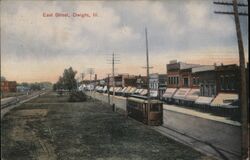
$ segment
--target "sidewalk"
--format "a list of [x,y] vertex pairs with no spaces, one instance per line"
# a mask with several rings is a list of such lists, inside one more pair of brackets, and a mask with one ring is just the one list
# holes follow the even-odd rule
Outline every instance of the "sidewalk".
[[164,104],[163,107],[166,111],[167,110],[173,111],[185,114],[194,116],[206,119],[220,122],[228,124],[237,126],[241,126],[241,124],[239,122],[230,120],[224,117],[213,115],[209,113],[205,113],[201,112],[186,108],[182,108],[181,106],[171,105]]

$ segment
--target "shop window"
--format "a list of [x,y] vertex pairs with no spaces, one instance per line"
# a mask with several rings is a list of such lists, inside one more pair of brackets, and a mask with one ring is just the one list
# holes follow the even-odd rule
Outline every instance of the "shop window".
[[189,79],[187,78],[182,79],[184,80],[184,86],[187,87],[188,87],[189,83]]
[[225,89],[225,85],[224,78],[222,75],[220,78],[220,86],[223,91]]
[[193,85],[196,85],[196,79],[197,78],[193,77]]

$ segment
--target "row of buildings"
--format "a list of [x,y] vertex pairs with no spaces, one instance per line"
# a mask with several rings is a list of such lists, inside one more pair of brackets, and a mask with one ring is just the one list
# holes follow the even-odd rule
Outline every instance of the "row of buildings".
[[[176,60],[172,60],[166,66],[166,74],[153,73],[149,75],[150,96],[159,99],[164,100],[169,103],[186,103],[191,104],[195,103],[207,105],[210,104],[217,106],[226,106],[226,104],[230,104],[235,103],[234,105],[238,105],[239,94],[240,88],[240,68],[236,64],[228,65],[215,65],[206,65],[194,64],[179,62]],[[138,76],[126,74],[121,74],[114,77],[115,87],[122,88],[116,92],[121,92],[123,88],[128,87],[139,89],[147,89],[147,77],[139,75]],[[94,80],[93,82],[97,86],[107,86],[108,82],[111,87],[113,84],[113,77],[108,77],[101,80]],[[249,63],[246,68],[247,76],[248,74]]]

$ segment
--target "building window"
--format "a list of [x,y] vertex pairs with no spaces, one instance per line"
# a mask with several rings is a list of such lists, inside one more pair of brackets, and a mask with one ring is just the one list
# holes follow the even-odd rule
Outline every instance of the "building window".
[[187,87],[188,87],[189,83],[189,79],[187,78],[182,79],[184,80],[184,86]]
[[223,91],[225,89],[225,85],[224,78],[222,75],[220,78],[220,86]]
[[193,85],[196,85],[196,79],[197,78],[193,77]]
[[229,83],[229,77],[227,76],[228,77],[224,77],[224,84],[225,82],[224,86],[226,87],[223,87],[227,90],[230,90],[230,83],[229,85],[230,81]]
[[201,96],[204,96],[204,87],[202,83],[200,87]]
[[215,96],[215,86],[213,85],[209,86],[211,87],[211,95],[209,96]]
[[178,86],[179,84],[179,77],[176,77],[176,80]]

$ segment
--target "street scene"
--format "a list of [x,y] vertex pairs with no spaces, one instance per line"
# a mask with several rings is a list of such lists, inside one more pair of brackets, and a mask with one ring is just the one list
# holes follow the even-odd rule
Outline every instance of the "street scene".
[[7,114],[1,125],[3,131],[1,135],[2,141],[2,159],[21,159],[71,159],[183,159],[183,157],[188,160],[198,159],[207,160],[213,159],[190,148],[164,136],[142,124],[134,120],[112,111],[110,106],[99,101],[95,101],[89,98],[86,102],[68,102],[69,96],[65,95],[59,97],[55,92],[50,92],[36,99],[30,101],[17,108],[12,110],[11,114]]
[[249,112],[249,87],[248,0],[202,1],[197,0],[135,1],[39,1],[35,2],[30,0],[9,2],[4,0],[1,3],[1,159],[6,160],[86,160],[90,159],[103,160],[213,160],[249,160],[249,131],[250,125]]

